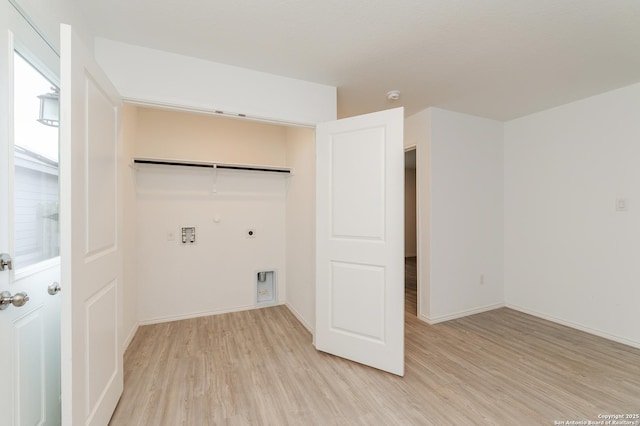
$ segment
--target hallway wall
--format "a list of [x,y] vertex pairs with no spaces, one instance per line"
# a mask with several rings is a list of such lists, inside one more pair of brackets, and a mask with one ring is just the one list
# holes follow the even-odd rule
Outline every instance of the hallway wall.
[[430,108],[406,119],[405,146],[417,145],[417,180],[419,189],[418,220],[420,232],[419,247],[419,284],[420,288],[419,315],[425,321],[435,323],[495,308],[504,305],[503,255],[503,123],[496,121],[435,108]]

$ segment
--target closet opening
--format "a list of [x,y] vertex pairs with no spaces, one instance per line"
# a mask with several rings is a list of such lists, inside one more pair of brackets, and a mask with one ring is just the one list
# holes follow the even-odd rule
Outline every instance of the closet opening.
[[[124,302],[134,304],[138,317],[129,321],[136,321],[142,325],[265,307],[271,305],[287,304],[305,326],[310,329],[314,318],[314,305],[315,134],[312,128],[223,116],[216,114],[147,106],[125,103],[123,110],[123,166],[125,170],[124,206],[125,250],[132,255],[125,258],[124,278],[137,285],[125,288]],[[178,288],[185,293],[195,295],[189,304],[172,303],[171,299]],[[191,230],[194,239],[183,245],[183,229]],[[259,271],[269,271],[264,282],[257,279]]]

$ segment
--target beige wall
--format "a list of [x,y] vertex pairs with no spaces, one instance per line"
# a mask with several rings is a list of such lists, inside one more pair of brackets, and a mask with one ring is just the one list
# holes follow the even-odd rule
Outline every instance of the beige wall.
[[[275,269],[279,303],[283,303],[287,293],[287,275],[285,258],[286,198],[289,176],[275,173],[219,170],[164,166],[139,166],[135,172],[135,251],[128,250],[127,257],[133,256],[137,270],[137,318],[141,324],[167,321],[252,308],[256,306],[256,272]],[[124,117],[136,120],[134,125],[125,123],[126,128],[135,127],[135,137],[128,139],[129,149],[135,156],[286,166],[286,127],[213,116],[137,107],[136,111]],[[196,226],[196,245],[180,244],[180,228],[184,226]],[[247,238],[247,229],[255,229],[255,238]],[[176,293],[189,303],[176,303]]]
[[123,209],[123,221],[122,225],[123,237],[122,243],[123,248],[122,297],[123,303],[122,310],[123,314],[121,319],[123,323],[122,334],[122,345],[126,348],[135,334],[138,325],[137,294],[137,284],[136,227],[137,223],[136,204],[135,171],[129,166],[130,160],[133,155],[133,150],[137,136],[137,118],[138,108],[125,104],[122,111],[122,147],[119,164],[121,172],[120,176],[121,182],[120,191]]
[[[309,128],[289,127],[204,115],[125,106],[125,156],[172,158],[284,166],[293,168],[294,173],[288,177],[248,172],[220,172],[216,182],[217,193],[210,192],[213,181],[205,171],[166,167],[135,171],[137,184],[129,182],[131,193],[124,191],[126,216],[125,227],[132,236],[128,241],[124,276],[137,275],[138,294],[130,297],[131,303],[125,302],[125,331],[134,330],[137,323],[128,319],[134,311],[138,322],[146,323],[248,308],[253,304],[253,274],[263,267],[276,268],[280,302],[285,302],[309,331],[315,326],[315,131]],[[178,227],[182,222],[197,226],[199,244],[191,248],[167,241],[166,232]],[[193,294],[198,301],[190,311],[180,304],[181,310],[161,298],[173,296],[178,280],[181,293]],[[254,225],[258,233],[257,239],[246,239],[244,230]],[[131,279],[126,278],[125,291],[129,291]],[[137,225],[131,230],[132,220]]]
[[236,163],[243,163],[278,166],[286,166],[286,156],[285,127],[271,124],[199,114],[139,107],[137,118],[138,135],[134,150],[136,156]]

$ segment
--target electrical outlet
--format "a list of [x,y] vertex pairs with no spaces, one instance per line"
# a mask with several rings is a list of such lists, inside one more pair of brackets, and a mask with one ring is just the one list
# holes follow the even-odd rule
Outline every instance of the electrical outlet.
[[182,227],[181,230],[181,243],[184,244],[195,244],[196,242],[196,231],[195,227]]
[[628,206],[627,199],[625,198],[619,198],[617,199],[616,200],[616,211],[621,212],[625,212],[628,210]]

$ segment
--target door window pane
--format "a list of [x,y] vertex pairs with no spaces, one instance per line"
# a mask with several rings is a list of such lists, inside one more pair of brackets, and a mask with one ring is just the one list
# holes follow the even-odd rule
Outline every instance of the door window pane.
[[[57,88],[20,55],[15,52],[14,57],[14,219],[15,267],[20,268],[40,262],[59,255],[59,208],[58,155],[59,134],[57,124],[48,117],[41,117],[41,99],[43,94],[57,109]],[[44,109],[44,115],[48,114],[52,110],[48,104]],[[57,110],[52,112],[57,115]]]

